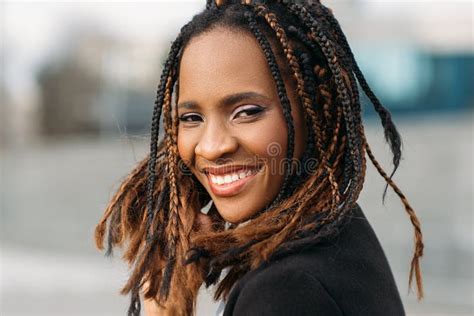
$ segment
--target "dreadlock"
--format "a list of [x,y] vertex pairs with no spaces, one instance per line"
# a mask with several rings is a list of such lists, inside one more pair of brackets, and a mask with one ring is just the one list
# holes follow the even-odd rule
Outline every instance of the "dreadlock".
[[[362,189],[366,170],[366,154],[387,183],[383,197],[388,186],[392,187],[402,201],[415,229],[415,249],[409,276],[409,288],[415,274],[419,300],[423,297],[423,292],[419,260],[423,253],[422,235],[418,219],[406,198],[391,179],[401,160],[401,138],[388,111],[380,102],[372,91],[357,64],[346,38],[332,12],[318,1],[298,1],[276,0],[270,1],[232,0],[224,1],[206,0],[206,9],[185,25],[172,45],[162,71],[151,122],[150,154],[142,160],[123,182],[109,203],[95,231],[96,246],[101,250],[107,234],[107,255],[111,255],[114,247],[126,245],[123,257],[133,269],[130,278],[121,290],[121,294],[130,294],[129,316],[140,315],[140,291],[146,299],[152,299],[169,315],[191,315],[195,313],[197,292],[203,283],[207,286],[217,283],[224,268],[229,268],[228,272],[218,284],[214,299],[226,298],[232,287],[244,274],[265,262],[288,254],[336,235],[349,218]],[[283,185],[275,199],[251,217],[252,224],[225,228],[224,221],[213,203],[208,213],[213,223],[213,231],[200,231],[195,224],[196,214],[212,200],[210,196],[192,173],[184,172],[177,148],[178,121],[176,107],[172,104],[179,92],[177,84],[181,55],[191,39],[207,31],[221,28],[250,34],[257,40],[272,75],[288,130],[286,159],[292,162],[295,143],[295,129],[285,81],[294,82],[303,109],[309,137],[300,163],[307,167],[311,162],[315,165],[296,173],[292,164],[286,166]],[[367,142],[362,122],[358,83],[370,100],[381,119],[386,141],[391,145],[394,168],[388,176],[375,158]],[[165,136],[159,139],[160,121],[163,115]]]

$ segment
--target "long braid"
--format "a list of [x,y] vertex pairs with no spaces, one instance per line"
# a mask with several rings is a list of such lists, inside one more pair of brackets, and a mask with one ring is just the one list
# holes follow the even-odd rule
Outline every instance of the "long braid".
[[407,213],[414,227],[415,233],[415,249],[413,257],[411,262],[411,266],[409,276],[409,287],[411,287],[412,279],[414,272],[415,274],[418,291],[418,299],[423,298],[423,290],[421,273],[420,262],[419,264],[420,259],[423,255],[424,244],[423,243],[423,238],[421,230],[421,225],[414,211],[410,205],[407,199],[398,187],[388,176],[379,164],[375,158],[368,144],[366,144],[367,148],[367,153],[375,167],[376,167],[378,171],[397,194],[400,198],[405,207]]
[[[272,29],[274,30],[276,35],[279,40],[297,82],[297,91],[302,101],[303,107],[305,111],[305,116],[309,117],[309,121],[315,133],[315,139],[318,152],[317,154],[321,157],[321,166],[331,173],[330,169],[327,164],[327,160],[323,148],[324,140],[320,120],[313,108],[316,104],[312,96],[306,91],[305,86],[306,86],[300,66],[286,35],[285,31],[279,23],[274,13],[270,13],[267,7],[263,5],[257,5],[256,10],[257,14],[263,16]],[[294,218],[298,218],[298,214],[295,211]],[[331,175],[329,175],[329,179],[331,179]],[[304,208],[298,208],[301,210]],[[289,225],[290,228],[293,225]]]
[[[423,292],[421,272],[419,261],[423,254],[423,243],[420,223],[414,211],[401,191],[392,180],[392,178],[398,167],[401,159],[401,137],[392,121],[390,112],[382,105],[369,86],[356,61],[353,53],[349,45],[346,37],[342,31],[338,22],[329,9],[321,5],[319,7],[324,12],[325,16],[333,28],[346,53],[349,57],[350,65],[366,95],[368,96],[381,119],[385,134],[385,138],[389,144],[393,155],[393,160],[394,168],[390,176],[387,175],[374,156],[367,142],[365,140],[366,151],[371,161],[379,173],[386,180],[386,185],[383,194],[383,202],[385,198],[388,186],[391,186],[402,201],[414,227],[415,233],[415,249],[411,265],[409,276],[409,289],[411,286],[413,274],[415,274],[417,283],[418,294],[417,295],[418,299],[423,298]],[[363,136],[363,126],[361,126]]]
[[[135,167],[127,178],[123,182],[117,191],[121,193],[115,195],[111,200],[108,206],[104,212],[103,218],[100,221],[96,227],[95,232],[96,247],[102,251],[104,248],[102,242],[104,238],[107,225],[107,221],[110,216],[115,217],[119,215],[119,212],[116,211],[116,206],[123,202],[125,197],[125,192],[134,188],[136,184],[133,180],[138,177],[143,177],[145,174],[147,165],[147,161],[145,158],[139,165]],[[113,254],[112,247],[117,244],[123,241],[125,232],[122,229],[122,225],[113,230],[109,224],[108,235],[108,246],[106,252],[106,256],[110,256]],[[112,222],[118,221],[118,219],[114,218]]]
[[[318,154],[322,157],[321,162],[322,166],[326,169],[329,181],[332,188],[332,198],[333,202],[332,206],[332,210],[335,210],[339,202],[338,186],[334,178],[333,170],[328,166],[328,157],[326,157],[332,153],[323,151],[323,139],[325,143],[325,140],[322,135],[321,130],[320,120],[313,108],[316,104],[314,98],[315,93],[311,94],[307,93],[305,87],[306,85],[297,59],[295,56],[286,36],[286,34],[276,18],[275,14],[269,12],[267,7],[263,5],[258,5],[256,9],[259,15],[263,15],[268,23],[274,30],[278,39],[279,39],[288,60],[289,65],[292,69],[297,81],[297,90],[303,102],[305,113],[309,114],[312,124],[317,136],[317,140]],[[298,212],[296,211],[291,222],[287,226],[288,230],[292,228],[298,216]],[[306,57],[306,65],[308,62],[308,57]],[[298,210],[303,210],[303,208],[298,208]]]
[[[350,82],[351,90],[353,96],[352,100],[354,109],[354,120],[356,125],[362,126],[360,99],[359,96],[358,87],[353,74],[350,70],[349,72],[345,73],[351,78],[348,81]],[[288,29],[299,38],[298,39],[304,43],[308,46],[312,48],[313,53],[317,56],[319,55],[320,49],[314,42],[315,39],[312,33],[309,33],[308,36],[300,29],[293,26]],[[347,186],[354,171],[352,170],[350,160],[351,159],[348,152],[345,157],[346,162],[345,167],[343,180],[340,186],[341,190],[341,193],[343,193],[343,189]],[[337,56],[341,59],[343,64],[347,69],[351,69],[352,63],[348,54],[343,51],[336,49]],[[315,73],[321,72],[325,72],[325,68],[317,66],[319,68]],[[359,188],[356,190],[360,190],[363,188]],[[362,180],[360,185],[363,185]],[[316,9],[317,12],[321,10]],[[317,9],[320,6],[316,6]],[[322,22],[325,20],[323,18]],[[365,159],[363,155],[363,159]]]
[[[382,105],[370,88],[358,66],[346,38],[337,21],[329,10],[322,5],[320,6],[325,12],[327,17],[335,31],[344,48],[346,54],[349,56],[353,70],[362,88],[373,104],[375,109],[381,118],[385,133],[385,137],[390,146],[394,156],[393,159],[394,169],[389,177],[387,176],[374,157],[367,142],[364,142],[368,154],[372,162],[377,169],[379,173],[383,176],[387,183],[384,192],[384,197],[389,184],[401,199],[409,215],[415,230],[415,251],[410,270],[409,287],[410,287],[413,274],[415,272],[417,281],[418,295],[418,299],[423,298],[423,293],[421,275],[419,264],[419,259],[423,253],[423,247],[422,236],[419,222],[413,210],[409,205],[404,195],[396,186],[391,179],[399,165],[401,154],[401,138],[391,118],[390,112],[385,108]],[[298,8],[303,12],[308,12],[305,8]],[[363,133],[363,126],[360,131]],[[310,20],[312,18],[308,13]]]
[[147,190],[147,240],[151,240],[152,233],[150,230],[151,223],[153,219],[154,204],[153,201],[153,195],[156,179],[156,165],[158,145],[160,119],[165,95],[164,94],[166,86],[169,83],[168,80],[172,66],[176,63],[177,56],[182,44],[182,40],[179,35],[178,38],[173,42],[166,62],[162,73],[158,90],[152,117],[150,149],[150,157],[148,165],[148,174],[149,172]]
[[[318,65],[313,70],[310,64],[310,58],[308,54],[304,53],[300,55],[302,67],[303,67],[304,81],[308,82],[307,87],[308,93],[313,99],[313,104],[320,106],[320,108],[322,103],[322,108],[326,122],[326,124],[329,124],[331,118],[331,114],[329,112],[329,103],[332,96],[325,88],[325,84],[321,83],[319,86],[319,92],[314,88],[316,84],[312,78],[314,73],[323,82],[326,70]],[[320,50],[301,29],[299,29],[292,25],[287,28],[291,34],[294,35],[303,43],[318,57]],[[333,189],[333,204],[332,209],[334,209],[339,202],[339,192],[338,185],[334,178],[334,175],[326,160],[326,167],[331,185]],[[336,121],[337,127],[327,155],[328,159],[330,158],[334,149],[337,139],[339,128],[339,115]],[[314,100],[320,93],[321,96],[320,100],[325,100],[320,103]],[[326,129],[323,129],[322,138],[326,141]]]
[[[294,123],[291,114],[291,106],[288,98],[283,80],[274,54],[267,39],[262,34],[257,25],[254,14],[250,11],[245,11],[245,17],[247,18],[249,26],[255,37],[259,43],[262,49],[272,74],[272,76],[276,85],[279,98],[287,125],[288,131],[288,138],[287,161],[292,161],[294,150]],[[268,208],[271,208],[278,203],[285,196],[291,172],[291,164],[288,164],[288,166],[282,188],[277,196]]]
[[[292,188],[291,194],[293,194],[294,190],[305,181],[307,177],[311,175],[312,170],[309,170],[308,165],[311,161],[310,159],[314,159],[318,161],[317,165],[319,165],[321,159],[317,159],[324,153],[320,151],[316,153],[316,138],[321,136],[317,134],[316,130],[312,127],[311,120],[306,119],[306,128],[308,135],[307,141],[305,146],[305,150],[301,159],[300,163],[302,170],[299,171],[299,177],[293,177],[294,181],[291,186]],[[319,103],[315,99],[313,96],[316,95],[316,85],[312,77],[312,74],[307,72],[306,64],[306,60],[303,53],[302,55],[297,49],[295,53],[297,56],[298,60],[301,60],[302,68],[302,73],[305,89],[311,97],[312,103],[313,106],[317,107]],[[323,128],[322,132],[322,138],[326,138],[325,137]]]
[[354,204],[358,194],[357,190],[358,182],[361,181],[359,173],[361,165],[360,140],[358,132],[354,125],[354,117],[349,97],[342,74],[338,59],[335,54],[334,45],[324,33],[319,24],[309,13],[305,8],[297,4],[291,3],[286,4],[289,11],[297,16],[302,20],[304,24],[308,26],[312,34],[320,45],[321,48],[328,61],[328,66],[331,71],[335,81],[340,102],[342,103],[342,107],[346,123],[346,131],[348,135],[348,142],[354,173],[349,185],[347,196],[343,203],[348,205],[346,209],[349,209]]
[[172,68],[176,63],[176,59],[181,45],[181,39],[179,36],[172,44],[167,60],[165,63],[159,85],[152,118],[151,131],[150,154],[148,165],[147,200],[146,223],[145,228],[146,238],[146,244],[142,251],[138,256],[134,270],[128,282],[120,292],[123,294],[131,293],[131,300],[128,311],[129,316],[139,315],[141,307],[140,303],[139,292],[142,285],[141,282],[146,271],[146,267],[149,266],[158,242],[151,231],[152,224],[154,216],[154,194],[156,179],[156,163],[158,156],[159,125],[165,94],[165,88],[168,82],[168,78],[171,72]]
[[[275,32],[276,35],[279,40],[289,64],[289,65],[292,70],[297,82],[297,91],[302,101],[305,111],[305,115],[309,116],[312,126],[315,130],[317,136],[322,136],[321,127],[316,113],[312,107],[313,101],[310,95],[305,91],[304,82],[298,61],[294,55],[293,49],[290,44],[284,30],[278,21],[274,13],[270,13],[267,7],[263,5],[257,5],[256,10],[257,14],[263,16],[267,22]],[[316,139],[318,150],[318,154],[322,154],[323,150],[323,141],[320,137],[316,137]]]
[[[151,231],[154,214],[154,204],[153,191],[155,190],[156,174],[156,165],[159,136],[159,124],[162,111],[171,100],[171,88],[177,59],[182,46],[182,33],[187,27],[184,26],[181,32],[172,44],[168,57],[163,68],[152,117],[150,151],[150,157],[148,165],[147,202],[146,225],[146,240],[148,245],[144,248],[139,256],[143,259],[137,259],[137,266],[130,279],[134,284],[129,283],[122,289],[122,293],[125,294],[131,291],[131,302],[129,308],[129,315],[139,315],[140,311],[139,297],[138,293],[142,286],[141,281],[146,270],[146,268],[151,262],[154,252],[159,241],[157,237],[161,237],[164,232],[164,227],[160,226],[156,235]],[[172,257],[167,264],[167,268],[163,274],[162,285],[163,292],[159,293],[166,297],[172,273],[171,264],[174,260]],[[170,176],[170,170],[166,167],[164,176]],[[169,207],[169,215],[172,219],[173,209]],[[163,226],[172,220],[168,218],[163,222]],[[169,242],[165,247],[159,247],[163,250],[169,249]],[[170,192],[173,190],[163,190],[166,192]],[[169,199],[170,205],[172,205],[171,199]],[[167,142],[163,143],[168,147]],[[166,116],[164,121],[166,122]]]
[[[304,82],[310,81],[307,85],[308,93],[311,97],[315,106],[323,107],[319,110],[322,110],[326,124],[329,124],[331,116],[330,117],[328,104],[319,102],[318,97],[318,91],[315,90],[316,84],[313,78],[313,74],[317,75],[317,78],[322,78],[326,72],[324,68],[317,64],[319,62],[323,63],[323,61],[315,60],[316,65],[314,69],[310,69],[310,59],[314,59],[305,53],[300,55],[300,59],[302,64],[304,68],[305,75]],[[301,29],[297,28],[293,25],[288,26],[288,33],[294,36],[308,48],[312,54],[316,56],[320,55],[320,49]],[[320,89],[319,93],[324,94],[325,98],[329,98],[333,96],[324,90]],[[327,132],[324,128],[322,131],[322,139],[327,140]],[[317,87],[321,88],[321,84]],[[319,74],[321,71],[321,75]]]
[[[326,119],[326,128],[323,129],[322,137],[325,143],[329,142],[327,152],[321,152],[323,164],[327,172],[329,182],[332,189],[332,203],[331,210],[336,212],[336,208],[340,201],[339,186],[335,178],[333,166],[330,166],[329,161],[333,155],[336,143],[337,143],[340,123],[339,120],[341,116],[337,116],[334,124],[336,125],[333,131],[332,139],[327,139],[331,130],[329,123],[331,116],[328,109],[330,108],[328,100],[321,105],[316,100],[319,93],[316,88],[316,84],[314,79],[314,74],[310,60],[310,56],[306,53],[302,53],[298,56],[301,62],[301,70],[303,79],[309,96],[311,96],[312,104],[319,107],[320,111],[322,110]],[[324,93],[322,90],[320,94]]]
[[177,170],[177,155],[175,141],[176,137],[172,119],[171,106],[173,86],[176,78],[176,74],[172,73],[168,78],[165,90],[164,109],[165,114],[164,119],[165,128],[167,135],[166,139],[168,170],[168,179],[170,187],[169,216],[169,222],[166,230],[168,238],[167,241],[167,256],[168,260],[163,273],[163,278],[160,290],[160,296],[166,299],[169,293],[169,287],[174,268],[176,261],[176,249],[179,236],[179,217],[178,213],[179,209],[179,197],[176,174]]
[[[389,177],[391,179],[398,168],[400,163],[402,153],[401,149],[402,145],[401,137],[396,127],[391,118],[390,112],[382,105],[380,101],[373,92],[367,82],[355,59],[354,55],[348,43],[347,39],[340,26],[338,21],[334,17],[330,10],[324,6],[319,6],[335,31],[347,55],[349,56],[353,70],[356,75],[360,85],[370,100],[381,119],[381,123],[384,128],[385,139],[389,143],[393,156],[393,162],[394,168]],[[387,182],[383,195],[383,201],[385,198],[388,186]]]

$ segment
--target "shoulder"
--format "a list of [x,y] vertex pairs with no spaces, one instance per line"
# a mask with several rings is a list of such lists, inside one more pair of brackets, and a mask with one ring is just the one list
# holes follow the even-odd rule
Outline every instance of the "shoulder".
[[277,315],[333,315],[343,315],[338,306],[318,279],[304,267],[303,263],[296,260],[287,260],[296,258],[292,256],[278,261],[262,269],[255,271],[235,288],[232,292],[226,305],[226,310],[224,315]]
[[361,209],[357,206],[347,223],[340,230],[339,234],[327,242],[314,245],[308,245],[297,251],[266,263],[254,270],[247,273],[235,286],[230,294],[224,315],[357,315],[404,315],[404,310],[392,272],[383,250],[373,230]]

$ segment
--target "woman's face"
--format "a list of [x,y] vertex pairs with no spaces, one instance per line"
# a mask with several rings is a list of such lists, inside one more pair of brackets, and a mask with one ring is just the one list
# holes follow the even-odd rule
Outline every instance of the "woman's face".
[[[207,190],[221,216],[228,222],[237,223],[244,221],[262,209],[276,197],[284,181],[284,171],[286,166],[287,138],[288,131],[274,81],[265,58],[256,39],[249,34],[218,27],[192,39],[184,51],[180,65],[178,107],[179,124],[178,139],[178,148],[181,159]],[[289,95],[295,127],[295,157],[301,158],[306,142],[306,126],[303,113],[291,81],[285,82]]]

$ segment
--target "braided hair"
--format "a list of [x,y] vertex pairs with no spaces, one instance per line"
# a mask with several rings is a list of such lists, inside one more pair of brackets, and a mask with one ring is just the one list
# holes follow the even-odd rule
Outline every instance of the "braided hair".
[[[366,169],[366,154],[384,179],[400,198],[415,229],[415,248],[409,276],[409,288],[415,275],[419,300],[424,296],[419,261],[423,253],[423,240],[419,221],[408,201],[392,179],[401,159],[401,138],[388,111],[373,93],[357,64],[344,34],[332,11],[317,1],[257,0],[207,0],[205,9],[184,26],[172,44],[162,72],[152,117],[150,153],[135,168],[122,183],[108,205],[95,231],[96,245],[101,250],[107,234],[107,255],[111,255],[113,247],[126,246],[123,257],[133,269],[130,278],[120,292],[131,296],[128,315],[139,315],[141,310],[139,293],[143,291],[145,299],[152,299],[170,315],[190,315],[195,312],[197,292],[203,283],[207,286],[218,283],[214,299],[226,298],[233,284],[246,273],[261,264],[336,235],[353,210],[363,186]],[[191,173],[186,172],[177,149],[178,118],[172,103],[179,91],[177,83],[181,55],[191,39],[205,32],[221,27],[247,33],[255,37],[267,62],[277,90],[288,132],[287,159],[292,160],[295,143],[295,129],[284,80],[293,80],[303,108],[309,135],[301,163],[314,163],[312,170],[305,169],[302,174],[295,173],[291,164],[286,168],[283,184],[277,197],[251,218],[252,225],[231,226],[225,230],[224,221],[213,204],[208,214],[213,222],[213,231],[200,231],[195,224],[196,214],[212,200],[205,189]],[[394,168],[390,176],[385,172],[372,153],[364,133],[358,83],[370,100],[381,119],[386,139],[392,151]],[[161,116],[165,133],[160,141],[159,134]],[[220,281],[221,272],[228,267],[227,275]]]

